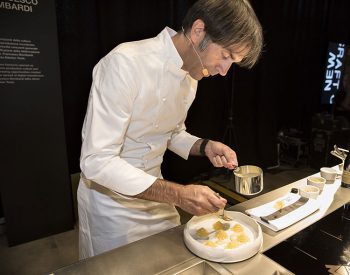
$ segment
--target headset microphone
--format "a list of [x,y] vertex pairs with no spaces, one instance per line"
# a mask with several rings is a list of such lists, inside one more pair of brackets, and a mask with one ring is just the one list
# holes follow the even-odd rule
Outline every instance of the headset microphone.
[[186,35],[183,27],[182,26],[182,30],[185,36],[189,41],[191,45],[199,60],[201,64],[202,68],[202,72],[203,76],[208,77],[209,75],[208,69],[206,68],[204,68],[204,66],[200,56],[195,48],[193,43],[191,39]]
[[206,77],[210,76],[209,75],[209,73],[207,69],[203,67],[202,72],[202,74]]

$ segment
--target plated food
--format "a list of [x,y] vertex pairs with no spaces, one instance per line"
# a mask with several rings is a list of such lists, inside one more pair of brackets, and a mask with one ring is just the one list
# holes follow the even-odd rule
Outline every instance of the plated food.
[[249,242],[251,240],[253,240],[252,232],[244,225],[237,221],[223,222],[218,218],[211,226],[199,227],[195,232],[194,239],[202,243],[207,246],[212,247],[221,247],[225,249],[234,249]]
[[283,200],[279,200],[281,201],[276,201],[273,207],[275,208],[273,209],[280,210],[283,208],[284,208],[285,204]]
[[219,214],[211,214],[199,217],[193,217],[186,225],[184,231],[184,241],[189,250],[198,256],[212,261],[221,262],[235,262],[244,260],[256,254],[262,246],[262,234],[261,229],[257,222],[243,213],[231,211],[226,211],[226,213],[232,220],[228,221],[220,219]]

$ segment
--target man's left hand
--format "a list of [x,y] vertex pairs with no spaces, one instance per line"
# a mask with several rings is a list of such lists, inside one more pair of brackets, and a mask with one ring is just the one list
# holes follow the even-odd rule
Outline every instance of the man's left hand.
[[233,169],[237,167],[238,165],[237,157],[235,151],[234,151],[228,146],[220,142],[209,140],[205,148],[205,153],[206,155],[214,166],[215,167],[224,167],[229,169]]

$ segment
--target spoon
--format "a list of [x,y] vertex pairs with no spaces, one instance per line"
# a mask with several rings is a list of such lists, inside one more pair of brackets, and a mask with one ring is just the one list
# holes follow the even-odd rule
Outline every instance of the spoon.
[[[222,208],[222,214],[218,216],[225,221],[232,221],[233,219],[229,217],[225,214],[225,210],[226,209]],[[215,193],[215,194],[218,198],[222,198],[221,197],[219,193]]]
[[229,217],[225,214],[225,210],[223,207],[222,212],[222,214],[218,216],[225,221],[232,221],[233,219]]

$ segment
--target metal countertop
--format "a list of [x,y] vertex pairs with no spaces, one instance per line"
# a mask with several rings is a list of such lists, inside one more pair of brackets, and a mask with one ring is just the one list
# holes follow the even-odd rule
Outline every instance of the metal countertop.
[[[186,247],[183,240],[183,225],[174,228],[107,252],[56,270],[52,274],[82,274],[86,275],[91,274],[119,274],[160,274],[164,275],[169,274],[250,274],[259,273],[259,275],[270,274],[292,274],[292,273],[264,255],[262,253],[273,247],[346,204],[350,202],[350,189],[340,187],[335,194],[334,199],[329,208],[324,212],[317,211],[313,214],[281,231],[275,232],[262,225],[263,233],[263,246],[261,251],[256,255],[249,259],[242,262],[229,264],[218,264],[205,261],[191,253]],[[231,207],[227,210],[244,212],[244,210],[258,206],[278,198],[289,192],[292,187],[297,187],[305,183],[305,178]],[[201,269],[195,269],[191,269],[192,266],[201,267]],[[209,273],[204,273],[204,271],[209,272],[211,267],[215,268]]]

